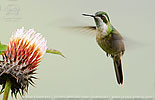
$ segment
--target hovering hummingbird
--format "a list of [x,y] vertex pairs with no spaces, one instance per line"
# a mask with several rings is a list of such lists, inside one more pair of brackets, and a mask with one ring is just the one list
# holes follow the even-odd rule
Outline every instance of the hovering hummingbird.
[[93,26],[83,27],[85,28],[93,30],[97,33],[96,38],[98,45],[106,52],[107,58],[110,55],[112,57],[114,65],[116,76],[118,84],[123,84],[123,74],[122,70],[121,57],[124,53],[125,52],[125,48],[122,36],[120,34],[112,25],[110,22],[110,20],[107,13],[102,11],[98,11],[100,12],[96,12],[95,15],[83,14],[81,15],[93,17],[95,21],[96,25],[97,26]]

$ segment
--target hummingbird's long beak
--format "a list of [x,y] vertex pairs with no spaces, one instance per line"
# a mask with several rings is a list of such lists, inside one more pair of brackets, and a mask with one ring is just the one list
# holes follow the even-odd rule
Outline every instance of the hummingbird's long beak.
[[96,17],[93,15],[85,14],[81,14],[85,16]]

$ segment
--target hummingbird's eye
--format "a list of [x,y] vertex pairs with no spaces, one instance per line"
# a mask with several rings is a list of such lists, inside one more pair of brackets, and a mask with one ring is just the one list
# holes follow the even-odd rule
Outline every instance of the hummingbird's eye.
[[107,23],[108,21],[108,20],[105,15],[102,15],[100,16],[103,21],[103,22]]

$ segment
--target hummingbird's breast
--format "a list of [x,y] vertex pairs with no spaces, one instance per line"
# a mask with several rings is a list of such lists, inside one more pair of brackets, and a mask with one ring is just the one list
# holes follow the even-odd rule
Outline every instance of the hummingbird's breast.
[[113,55],[123,54],[124,50],[125,52],[124,43],[122,37],[121,38],[120,34],[116,34],[112,33],[114,34],[103,35],[102,33],[98,33],[96,37],[97,42],[102,49],[107,53]]

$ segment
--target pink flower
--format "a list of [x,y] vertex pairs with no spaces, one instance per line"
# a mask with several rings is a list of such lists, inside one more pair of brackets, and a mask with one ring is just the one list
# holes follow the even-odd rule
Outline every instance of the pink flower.
[[47,41],[42,36],[40,33],[36,33],[33,29],[30,29],[27,31],[24,30],[24,27],[20,28],[22,29],[16,29],[18,30],[14,33],[12,35],[9,43],[8,48],[2,56],[3,56],[3,61],[0,61],[0,84],[4,86],[7,78],[9,78],[10,79],[12,84],[11,88],[12,92],[11,93],[15,95],[15,98],[18,92],[22,95],[24,94],[24,91],[27,91],[29,84],[33,85],[34,83],[32,79],[36,79],[37,78],[31,75],[35,74],[36,68],[37,67],[46,51],[47,47],[46,45]]

